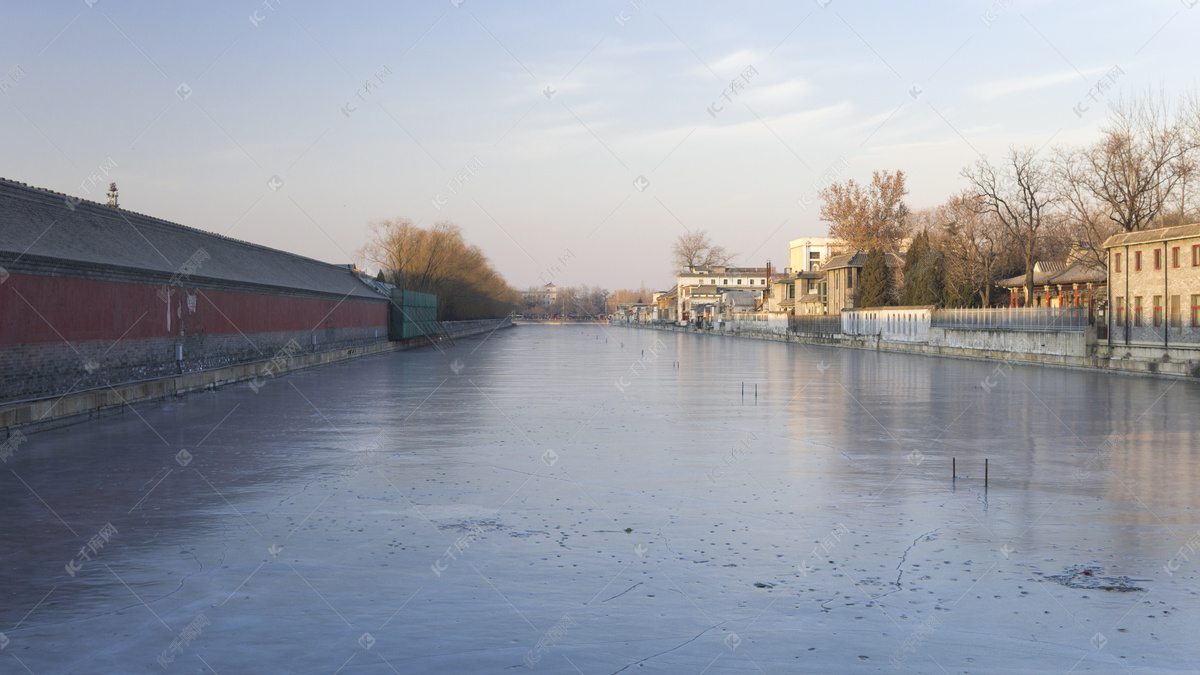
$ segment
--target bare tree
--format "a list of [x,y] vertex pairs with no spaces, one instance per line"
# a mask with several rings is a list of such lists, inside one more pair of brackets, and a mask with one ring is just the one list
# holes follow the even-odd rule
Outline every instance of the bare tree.
[[438,296],[438,313],[441,320],[503,316],[519,307],[519,295],[492,266],[482,251],[476,246],[467,244],[459,227],[450,222],[439,222],[424,230],[404,217],[370,223],[367,242],[359,251],[360,258],[379,267],[386,281],[404,289],[433,293]]
[[979,213],[991,214],[1010,235],[1020,250],[1025,269],[1025,286],[1027,297],[1033,297],[1034,268],[1043,227],[1051,222],[1052,216],[1049,210],[1054,203],[1052,166],[1032,148],[1010,147],[1006,163],[999,168],[983,157],[974,165],[963,169],[962,175],[969,183],[968,195],[973,198],[970,202]]
[[609,295],[610,309],[615,309],[616,304],[631,303],[646,303],[650,302],[653,292],[647,289],[644,282],[636,289],[618,289],[614,291]]
[[681,234],[677,239],[672,249],[673,263],[676,271],[684,271],[691,267],[718,265],[727,265],[735,255],[722,246],[714,244],[705,230],[697,230]]
[[1107,256],[1102,246],[1106,239],[1121,230],[1121,226],[1110,217],[1102,202],[1089,185],[1090,163],[1087,150],[1056,148],[1054,155],[1055,170],[1054,175],[1055,191],[1064,220],[1064,234],[1078,247],[1085,261],[1092,267],[1107,268]]
[[991,291],[999,277],[1005,238],[1003,229],[993,214],[979,207],[976,197],[968,193],[954,196],[935,210],[946,237],[943,247],[946,253],[946,270],[950,282],[956,283],[965,282],[979,297],[982,307],[991,306]]
[[851,249],[866,250],[876,248],[885,252],[898,253],[901,242],[910,233],[909,211],[903,200],[907,192],[904,171],[875,171],[870,185],[861,186],[853,179],[833,183],[818,192],[822,200],[821,219],[829,224],[831,236],[842,241]]
[[[1072,217],[1084,228],[1085,233],[1135,232],[1161,225],[1164,214],[1174,195],[1184,196],[1188,179],[1195,171],[1195,155],[1200,138],[1196,131],[1189,128],[1187,101],[1172,107],[1163,96],[1148,91],[1144,95],[1120,99],[1111,106],[1107,125],[1103,128],[1101,138],[1091,146],[1073,151],[1060,150],[1057,157],[1059,186]],[[1101,218],[1112,224],[1099,222]]]

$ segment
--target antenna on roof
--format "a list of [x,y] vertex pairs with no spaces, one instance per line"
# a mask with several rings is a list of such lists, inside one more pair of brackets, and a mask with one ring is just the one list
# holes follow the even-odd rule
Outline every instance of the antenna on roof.
[[118,190],[115,182],[109,184],[110,186],[107,195],[107,201],[106,206],[114,208],[119,208],[118,199]]

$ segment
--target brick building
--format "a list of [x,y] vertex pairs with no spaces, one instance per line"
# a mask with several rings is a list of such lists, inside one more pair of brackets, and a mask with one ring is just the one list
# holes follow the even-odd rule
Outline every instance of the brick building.
[[388,300],[351,269],[260,246],[127,211],[0,179],[0,404],[44,398],[243,363],[269,360],[282,352],[288,355],[387,341]]
[[1103,244],[1108,257],[1108,288],[1111,312],[1109,336],[1112,344],[1156,346],[1168,347],[1200,343],[1200,223],[1114,235]]

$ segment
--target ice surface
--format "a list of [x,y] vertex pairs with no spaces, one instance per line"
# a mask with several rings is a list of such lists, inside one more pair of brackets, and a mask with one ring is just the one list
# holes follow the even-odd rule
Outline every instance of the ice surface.
[[[1,673],[164,672],[197,673],[644,672],[1195,672],[1197,587],[1200,400],[1195,383],[989,363],[610,327],[521,326],[451,347],[387,354],[271,379],[257,394],[243,385],[28,437],[0,471]],[[1139,590],[1101,588],[1114,579]],[[110,523],[108,542],[93,539]]]

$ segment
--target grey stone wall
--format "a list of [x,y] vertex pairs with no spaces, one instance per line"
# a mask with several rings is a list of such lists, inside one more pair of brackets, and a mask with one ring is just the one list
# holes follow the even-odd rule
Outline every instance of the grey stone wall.
[[[295,356],[387,341],[386,326],[374,328],[323,329],[313,331],[290,331],[248,334],[197,335],[182,337],[111,341],[103,340],[23,344],[0,349],[0,404],[39,398],[51,397],[126,383],[215,369],[242,363],[267,361],[281,354]],[[182,361],[176,361],[176,345],[182,345]],[[294,340],[295,346],[287,346]]]

